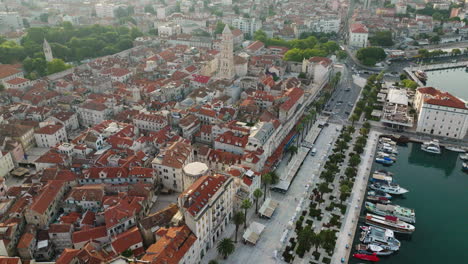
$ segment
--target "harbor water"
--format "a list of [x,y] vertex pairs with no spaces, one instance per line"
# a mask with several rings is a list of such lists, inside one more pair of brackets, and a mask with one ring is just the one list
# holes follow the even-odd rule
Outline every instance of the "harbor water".
[[428,78],[426,85],[431,86],[450,93],[463,99],[468,101],[468,86],[467,82],[468,78],[468,73],[463,66],[460,68],[449,69],[430,71],[426,71]]
[[[374,162],[373,170],[384,169],[394,173],[394,180],[404,188],[411,191],[400,198],[393,198],[392,203],[415,209],[416,217],[416,230],[411,236],[395,234],[402,244],[399,251],[389,256],[378,256],[382,260],[378,263],[409,264],[422,263],[426,264],[451,263],[468,263],[468,250],[467,246],[468,226],[468,173],[461,171],[462,161],[458,158],[458,154],[444,149],[441,155],[431,154],[420,150],[420,144],[410,143],[406,146],[398,146],[397,162],[388,168]],[[359,239],[360,231],[357,231],[350,258],[350,263],[362,263],[366,261],[351,258],[355,252],[354,248]],[[365,208],[360,215],[365,216]],[[361,216],[360,223],[365,221]]]

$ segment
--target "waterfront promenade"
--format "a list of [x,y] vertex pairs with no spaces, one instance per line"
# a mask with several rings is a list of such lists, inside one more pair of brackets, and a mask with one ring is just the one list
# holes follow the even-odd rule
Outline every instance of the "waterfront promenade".
[[355,231],[357,227],[362,204],[365,196],[369,174],[374,160],[374,154],[377,146],[380,133],[371,129],[368,139],[364,154],[362,157],[362,161],[359,166],[358,171],[348,205],[347,211],[344,217],[343,224],[338,235],[333,256],[332,257],[331,263],[341,263],[341,258],[345,259],[344,263],[348,263],[353,243]]

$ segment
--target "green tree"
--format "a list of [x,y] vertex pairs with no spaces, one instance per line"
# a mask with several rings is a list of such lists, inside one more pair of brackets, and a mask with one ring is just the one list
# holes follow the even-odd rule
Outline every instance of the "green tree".
[[5,90],[5,86],[2,84],[0,84],[0,92],[3,92]]
[[429,40],[429,42],[433,44],[437,44],[439,43],[441,39],[440,36],[436,35],[434,36],[432,36]]
[[245,216],[244,223],[244,229],[248,228],[247,227],[247,220],[248,208],[249,210],[252,206],[252,201],[251,203],[250,199],[244,199],[242,202],[240,207],[244,210],[244,218]]
[[359,155],[358,154],[354,154],[350,157],[349,162],[349,166],[354,167],[356,167],[361,161],[361,159]]
[[47,62],[47,75],[48,75],[63,71],[69,68],[71,68],[71,65],[66,64],[63,60],[59,59],[54,59],[50,62]]
[[452,55],[458,55],[462,54],[461,50],[457,48],[453,49],[452,50]]
[[151,5],[147,5],[144,7],[144,11],[147,13],[156,14],[156,12],[153,6]]
[[261,179],[264,186],[264,201],[266,200],[266,196],[267,190],[268,185],[272,184],[276,184],[279,180],[279,176],[273,171],[272,172],[266,173],[262,175],[262,179]]
[[320,245],[321,245],[321,241],[320,237],[317,233],[313,232],[310,235],[310,241],[311,245],[315,247],[315,252],[317,252]]
[[368,66],[374,66],[375,64],[376,63],[381,61],[385,59],[386,57],[385,51],[381,48],[375,47],[368,47],[366,48],[362,48],[357,51],[356,56],[361,63]]
[[48,19],[49,15],[48,13],[43,13],[39,15],[39,20],[44,23],[48,23]]
[[402,83],[404,87],[409,88],[413,90],[415,90],[418,86],[418,85],[415,81],[408,79],[404,79],[406,80],[402,80],[401,83]]
[[128,258],[132,256],[133,256],[133,251],[130,249],[128,249],[124,251],[121,253],[122,256]]
[[322,182],[320,185],[319,183],[318,190],[320,193],[322,197],[324,195],[322,194],[329,192],[330,190],[327,182]]
[[30,28],[30,24],[28,20],[25,18],[22,19],[24,27],[26,28]]
[[257,215],[258,211],[258,202],[261,197],[262,197],[263,193],[263,192],[259,189],[258,188],[254,190],[253,195],[255,199],[255,212]]
[[392,39],[392,35],[391,31],[378,31],[380,32],[376,32],[373,37],[370,38],[370,42],[374,45],[381,46],[391,46],[394,44]]
[[343,60],[347,58],[347,56],[348,56],[346,52],[342,50],[340,50],[336,52],[336,54],[339,60]]
[[255,31],[254,34],[253,39],[256,40],[260,41],[264,43],[268,42],[267,41],[267,36],[265,32],[261,30],[257,30],[259,31]]
[[224,259],[228,259],[226,258],[233,253],[235,249],[235,245],[233,241],[229,238],[225,238],[221,240],[217,246],[217,249],[218,253],[222,255]]
[[244,214],[240,211],[236,212],[234,212],[233,219],[233,221],[235,225],[235,242],[237,243],[238,230],[240,226],[241,225],[245,222],[245,218]]
[[359,118],[359,115],[358,115],[354,113],[354,114],[351,115],[350,120],[352,122],[352,126],[354,126],[354,123],[359,120],[360,116]]
[[211,260],[207,263],[210,264],[218,264],[218,261],[214,260]]

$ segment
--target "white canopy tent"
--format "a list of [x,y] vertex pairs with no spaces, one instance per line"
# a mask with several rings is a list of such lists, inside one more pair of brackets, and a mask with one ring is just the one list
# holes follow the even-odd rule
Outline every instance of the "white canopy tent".
[[271,218],[279,203],[277,201],[270,199],[272,198],[267,198],[261,207],[259,211],[260,216],[266,217],[267,218]]
[[260,237],[265,227],[266,226],[257,222],[252,222],[244,233],[243,236],[244,241],[245,241],[254,245],[255,245],[258,240]]

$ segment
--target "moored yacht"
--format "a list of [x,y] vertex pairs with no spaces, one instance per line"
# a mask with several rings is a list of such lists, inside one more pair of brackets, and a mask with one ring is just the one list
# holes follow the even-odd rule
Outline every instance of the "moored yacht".
[[464,161],[468,161],[468,154],[463,154],[459,156],[460,159]]
[[397,195],[401,195],[406,193],[409,192],[408,190],[401,187],[397,184],[393,183],[389,184],[385,184],[373,183],[375,184],[371,184],[370,187],[371,189],[381,191],[390,194]]
[[372,191],[368,191],[367,194],[368,196],[383,197],[387,199],[391,199],[392,197],[391,195],[385,192],[378,190],[370,190]]
[[377,253],[375,254],[379,256],[379,255],[383,256],[388,255],[390,255],[395,252],[394,251],[389,250],[382,247],[376,244],[367,244],[369,245],[361,244],[357,244],[356,247],[357,252],[361,254],[370,254]]
[[380,228],[371,226],[366,228],[361,232],[360,241],[365,244],[372,244],[380,246],[384,249],[394,251],[398,251],[400,247],[401,242],[394,237],[394,233],[391,229]]
[[398,217],[392,216],[386,216],[384,217],[371,214],[367,214],[366,217],[366,224],[373,226],[390,229],[391,230],[395,232],[406,234],[410,234],[414,232],[416,228],[412,225],[398,219]]
[[393,177],[391,176],[386,175],[378,173],[374,173],[371,177],[370,180],[371,182],[380,183],[389,183],[393,182]]
[[441,154],[441,150],[438,139],[437,141],[435,138],[434,140],[422,143],[421,150],[425,151],[426,152],[437,154]]
[[416,222],[415,213],[414,209],[412,209],[404,207],[397,205],[392,205],[376,203],[366,202],[365,205],[366,209],[370,212],[381,216],[385,216],[389,215],[397,217],[403,221],[407,222],[412,224]]

